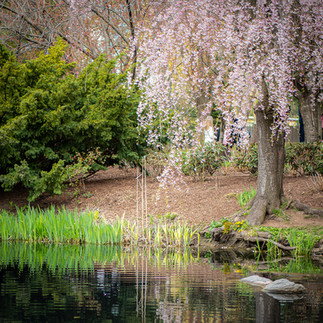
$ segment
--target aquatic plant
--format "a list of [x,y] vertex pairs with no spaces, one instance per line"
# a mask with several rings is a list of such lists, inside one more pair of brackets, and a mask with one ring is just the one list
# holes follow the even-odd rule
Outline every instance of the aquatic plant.
[[[320,240],[323,234],[323,227],[315,228],[311,228],[295,227],[284,229],[280,228],[268,227],[259,227],[258,230],[261,231],[265,231],[271,233],[272,237],[271,240],[274,241],[283,240],[287,240],[290,247],[294,247],[295,249],[291,251],[291,252],[294,257],[305,256],[309,256],[316,242]],[[275,251],[273,246],[267,244],[267,248],[269,255],[273,254],[277,254],[277,250]]]
[[99,217],[98,211],[92,212],[93,211],[79,213],[76,208],[73,212],[65,209],[66,208],[57,209],[53,206],[44,210],[28,206],[25,208],[17,209],[15,214],[5,211],[0,212],[0,236],[1,240],[37,242],[64,243],[74,243],[79,244],[88,243],[100,245],[101,244],[146,244],[160,247],[173,246],[179,247],[188,246],[195,242],[199,243],[199,238],[197,230],[183,223],[177,222],[167,223],[168,216],[165,221],[160,220],[154,224],[144,226],[137,223],[139,222],[132,223],[123,219],[118,219],[114,222],[109,223]]
[[199,244],[199,237],[198,230],[191,227],[184,223],[178,221],[174,222],[163,221],[159,220],[157,223],[152,222],[148,225],[143,227],[138,226],[136,223],[132,223],[128,221],[123,220],[122,225],[124,232],[125,239],[131,244],[135,245],[142,244],[146,244],[151,245],[157,247],[180,247],[189,246],[193,244]]
[[98,218],[98,212],[84,212],[79,214],[76,209],[73,211],[66,210],[65,208],[57,209],[53,206],[45,210],[28,206],[29,207],[21,209],[17,208],[15,215],[3,210],[0,216],[0,236],[2,240],[18,240],[31,242],[80,243],[107,244],[116,244],[123,242],[122,230],[120,220],[113,224],[109,224]]

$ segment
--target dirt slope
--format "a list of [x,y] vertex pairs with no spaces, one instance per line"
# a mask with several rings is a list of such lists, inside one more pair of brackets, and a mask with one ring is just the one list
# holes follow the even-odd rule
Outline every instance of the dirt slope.
[[[59,206],[65,205],[69,209],[77,208],[81,210],[89,209],[99,211],[100,215],[110,219],[123,216],[128,219],[136,219],[138,213],[141,222],[142,193],[145,198],[148,214],[153,216],[166,214],[168,212],[176,213],[180,219],[184,220],[191,224],[205,226],[214,220],[229,216],[239,210],[236,194],[252,187],[256,187],[256,177],[234,171],[207,178],[204,182],[195,181],[191,178],[185,178],[187,187],[183,186],[181,192],[171,188],[167,193],[158,187],[158,183],[149,176],[146,181],[146,191],[142,191],[141,181],[136,180],[138,175],[136,169],[125,170],[114,167],[96,174],[87,180],[80,190],[79,195],[71,189],[58,197],[43,197],[34,204],[38,204],[42,207],[46,207],[52,204]],[[307,177],[286,176],[284,180],[284,190],[287,197],[293,199],[298,199],[302,202],[316,208],[323,208],[322,192],[314,191],[313,178]],[[272,220],[267,219],[265,224],[270,225],[284,227],[296,225],[300,226],[313,225],[323,225],[323,219],[312,217],[308,218],[304,217],[304,213],[293,210],[287,210],[286,213],[291,217],[289,221],[279,218]],[[27,192],[22,189],[7,193],[0,191],[0,209],[11,209],[14,205],[21,206],[26,204]]]

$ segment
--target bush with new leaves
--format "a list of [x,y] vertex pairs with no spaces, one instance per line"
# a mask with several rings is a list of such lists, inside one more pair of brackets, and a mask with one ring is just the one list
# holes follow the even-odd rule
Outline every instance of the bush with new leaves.
[[196,148],[193,148],[183,152],[183,161],[182,170],[184,174],[192,176],[203,179],[207,175],[213,175],[222,165],[225,159],[225,155],[226,147],[218,142],[210,143],[203,146],[201,145]]
[[[68,182],[82,174],[94,172],[107,166],[127,162],[136,162],[142,153],[143,141],[137,135],[137,117],[136,112],[139,99],[138,90],[126,86],[126,75],[115,72],[116,61],[108,61],[102,55],[90,64],[78,75],[74,70],[74,64],[67,63],[63,58],[66,45],[60,39],[49,51],[47,55],[41,53],[38,58],[21,63],[0,44],[0,184],[6,190],[12,190],[18,183],[30,191],[29,199],[34,200],[43,193],[60,194]],[[95,158],[86,158],[95,154]]]
[[286,163],[290,168],[291,171],[301,174],[310,175],[317,174],[315,173],[323,174],[323,142],[312,142],[310,143],[290,143],[286,144]]
[[258,145],[256,144],[252,144],[247,148],[249,149],[237,149],[233,152],[232,157],[233,164],[239,169],[237,170],[250,172],[252,174],[256,175],[258,170]]
[[[303,175],[323,174],[323,142],[313,142],[311,143],[286,143],[286,152],[285,165],[287,169],[295,173]],[[258,168],[258,148],[257,144],[251,144],[247,150],[236,150],[233,154],[233,163],[239,170],[251,172],[249,173],[253,174],[257,174]]]

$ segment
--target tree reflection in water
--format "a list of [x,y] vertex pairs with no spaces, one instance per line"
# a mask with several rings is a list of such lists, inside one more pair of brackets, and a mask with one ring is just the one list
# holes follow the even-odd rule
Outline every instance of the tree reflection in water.
[[279,301],[240,282],[241,274],[232,270],[225,255],[213,261],[193,255],[189,249],[173,250],[147,249],[126,249],[115,246],[74,246],[31,244],[2,244],[0,246],[0,321],[48,321],[55,320],[66,321],[77,320],[88,321],[161,322],[280,322],[287,318],[291,321],[308,319],[315,321],[322,317],[322,283],[316,283],[317,289],[306,294],[302,300],[288,301]]

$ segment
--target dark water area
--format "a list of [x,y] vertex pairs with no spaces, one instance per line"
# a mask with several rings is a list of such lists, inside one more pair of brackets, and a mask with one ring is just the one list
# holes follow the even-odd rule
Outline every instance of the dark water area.
[[[228,261],[228,256],[219,254],[215,257],[205,258],[199,257],[197,252],[186,249],[174,250],[134,249],[112,246],[72,246],[14,243],[16,244],[1,243],[0,248],[0,322],[227,322],[323,322],[323,276],[319,268],[310,267],[316,274],[278,273],[274,274],[302,284],[306,287],[306,293],[300,296],[278,299],[240,281],[246,275],[260,270],[251,260],[241,260],[242,263]],[[271,270],[267,270],[266,275],[272,275]]]

